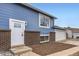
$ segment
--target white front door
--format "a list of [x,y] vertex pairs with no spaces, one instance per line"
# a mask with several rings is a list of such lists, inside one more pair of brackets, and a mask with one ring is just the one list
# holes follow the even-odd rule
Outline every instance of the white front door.
[[14,46],[24,44],[24,35],[25,25],[25,21],[18,20],[14,19],[10,19],[10,23],[8,24],[10,24],[11,34],[11,46]]

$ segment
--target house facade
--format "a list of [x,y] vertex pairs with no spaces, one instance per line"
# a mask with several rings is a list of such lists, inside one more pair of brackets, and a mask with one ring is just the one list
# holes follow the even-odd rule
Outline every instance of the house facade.
[[0,3],[0,50],[7,50],[11,48],[13,46],[21,45],[23,44],[27,45],[34,44],[40,44],[46,42],[55,41],[55,33],[53,28],[54,26],[54,19],[56,19],[56,17],[52,16],[49,14],[43,11],[41,11],[41,10],[31,6],[32,5],[27,4],[23,4],[19,3],[20,4],[8,3],[10,4],[6,3],[2,3],[1,5]]
[[71,28],[72,36],[73,39],[79,39],[79,28]]
[[72,28],[66,28],[66,38],[68,39],[72,39],[73,38],[72,34],[73,36],[73,33],[71,29]]
[[73,40],[78,39],[79,39],[79,28],[66,28],[67,35],[67,39],[75,39]]

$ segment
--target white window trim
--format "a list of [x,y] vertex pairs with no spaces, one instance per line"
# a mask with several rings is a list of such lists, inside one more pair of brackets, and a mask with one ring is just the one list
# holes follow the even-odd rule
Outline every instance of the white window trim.
[[49,21],[49,26],[42,26],[40,25],[41,23],[40,24],[41,19],[40,18],[41,14],[39,13],[39,27],[44,28],[50,28],[50,18]]
[[40,34],[40,36],[49,36],[49,34]]
[[48,40],[44,40],[46,41],[40,41],[40,43],[45,43],[50,41]]

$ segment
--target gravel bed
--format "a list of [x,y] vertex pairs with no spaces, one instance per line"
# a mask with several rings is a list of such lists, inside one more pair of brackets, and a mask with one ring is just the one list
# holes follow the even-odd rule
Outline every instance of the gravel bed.
[[13,54],[9,51],[0,51],[0,56],[13,56]]

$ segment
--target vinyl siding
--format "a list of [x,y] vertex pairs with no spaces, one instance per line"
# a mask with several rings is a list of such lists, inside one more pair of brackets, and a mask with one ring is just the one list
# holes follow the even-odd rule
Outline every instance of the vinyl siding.
[[[41,33],[47,33],[51,31],[52,33],[53,29],[49,28],[49,29],[44,28],[40,28],[39,25],[39,13],[35,11],[33,11],[33,10],[26,7],[22,6],[18,4],[14,4],[8,3],[10,4],[5,3],[7,4],[0,4],[0,29],[9,29],[9,20],[10,18],[14,19],[27,21],[27,23],[26,30],[29,31],[41,31]],[[53,21],[52,19],[50,24],[52,25],[50,25],[52,28],[53,25]]]

